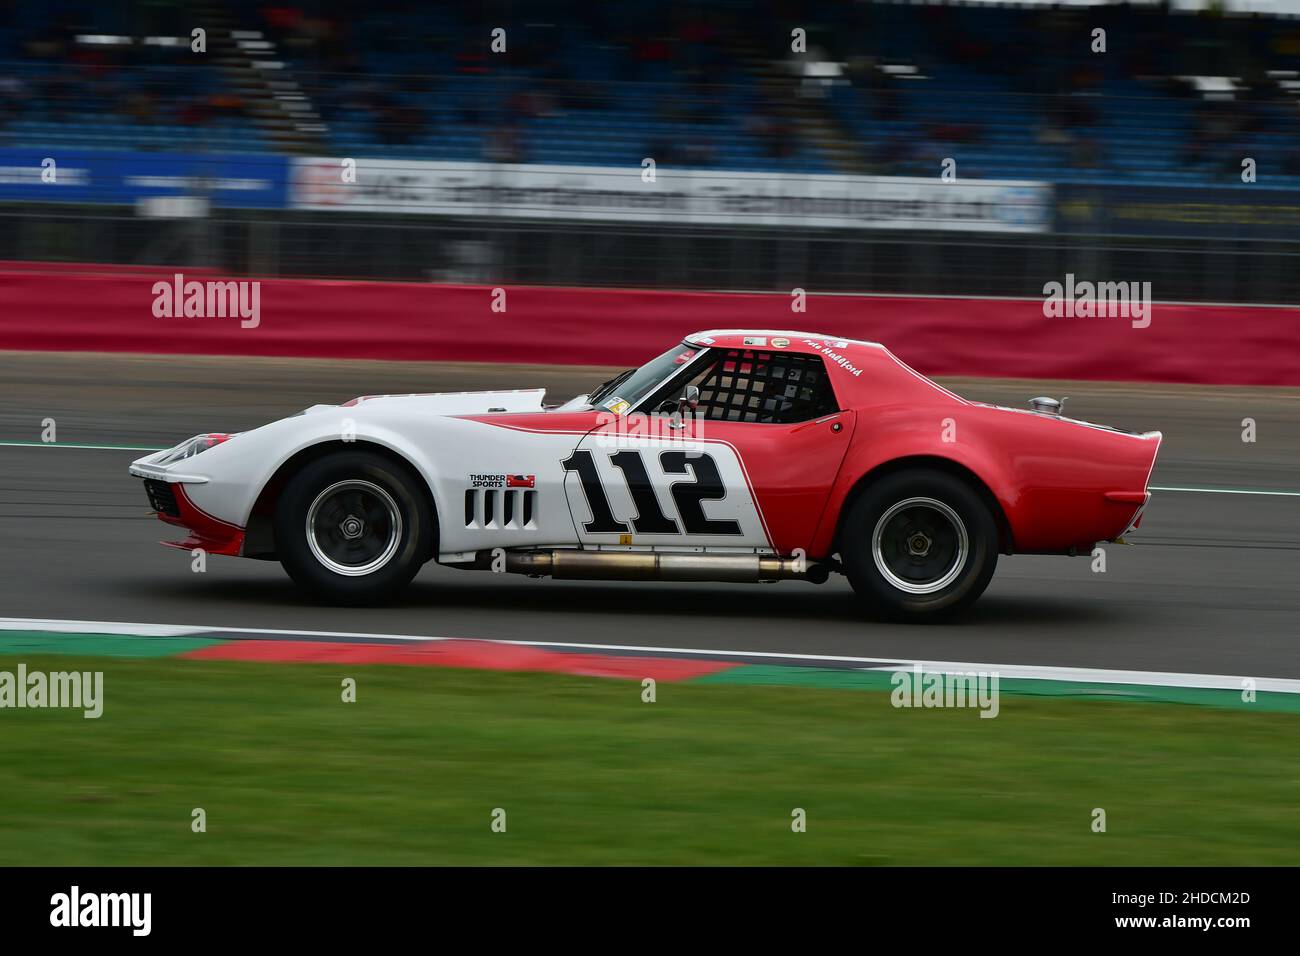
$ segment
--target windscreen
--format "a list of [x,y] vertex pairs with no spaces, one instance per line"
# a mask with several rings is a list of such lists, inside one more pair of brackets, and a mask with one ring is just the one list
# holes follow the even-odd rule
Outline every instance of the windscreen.
[[696,357],[702,349],[686,345],[678,345],[635,370],[624,380],[606,393],[598,395],[596,403],[599,407],[621,414],[631,408],[673,374]]

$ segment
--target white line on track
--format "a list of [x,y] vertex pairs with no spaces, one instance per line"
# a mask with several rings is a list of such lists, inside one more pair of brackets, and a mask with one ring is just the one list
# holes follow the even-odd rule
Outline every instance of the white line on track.
[[[53,619],[0,618],[0,631],[30,631],[147,636],[152,637],[239,634],[293,638],[352,638],[412,642],[437,642],[453,640],[474,640],[486,643],[518,646],[764,660],[855,664],[868,671],[920,665],[926,671],[999,672],[999,677],[1096,683],[1242,690],[1244,677],[1234,676],[1026,665],[953,662],[741,650],[470,638],[355,632],[110,622],[72,621]],[[1300,679],[1254,678],[1256,690],[1283,693],[1300,693]]]
[[116,635],[155,637],[187,636],[212,630],[198,627],[158,624],[101,622],[48,619],[0,618],[0,631],[57,631],[62,633]]
[[[1175,492],[1244,495],[1300,497],[1300,490],[1272,490],[1212,488],[1185,486],[1149,486],[1151,492]],[[0,447],[53,447],[69,449],[154,452],[164,450],[157,447],[63,443],[50,443],[30,441],[0,441]]]
[[161,448],[153,447],[98,444],[85,444],[54,442],[20,441],[0,441],[0,447],[35,447],[58,448],[77,450],[105,450],[150,452],[165,450]]
[[1171,487],[1149,486],[1149,490],[1153,492],[1180,492],[1199,493],[1245,495],[1282,496],[1300,497],[1300,491],[1241,489],[1208,488],[1188,487]]

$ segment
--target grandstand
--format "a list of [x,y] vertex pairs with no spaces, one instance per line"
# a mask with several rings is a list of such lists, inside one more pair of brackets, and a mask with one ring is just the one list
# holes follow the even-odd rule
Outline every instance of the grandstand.
[[[1300,19],[1281,12],[1181,11],[1162,5],[828,2],[806,10],[779,0],[645,3],[368,1],[361,17],[350,2],[302,3],[53,0],[7,5],[0,32],[0,259],[182,264],[251,274],[721,289],[816,289],[963,295],[1039,295],[1044,277],[1142,271],[1163,299],[1282,302],[1300,299],[1300,123]],[[648,157],[671,187],[717,209],[704,216],[638,212],[632,199]],[[601,191],[618,210],[575,215],[549,202]],[[453,176],[483,201],[430,205]],[[356,190],[338,191],[341,158],[362,164]],[[43,189],[42,165],[58,160],[59,189]],[[954,162],[956,188],[939,185],[945,159]],[[832,216],[800,215],[820,203],[841,204]],[[772,202],[796,203],[775,216],[756,213]]]
[[[645,155],[681,168],[931,176],[945,156],[956,158],[963,175],[985,178],[1096,182],[1238,183],[1241,157],[1253,157],[1273,185],[1300,185],[1296,90],[1300,88],[1300,20],[1194,14],[1141,6],[1026,10],[992,5],[833,4],[796,23],[774,2],[731,0],[710,4],[639,4],[621,0],[590,7],[554,0],[528,4],[526,18],[479,4],[372,2],[360,22],[349,16],[350,4],[272,7],[242,1],[211,8],[139,5],[134,35],[122,35],[122,11],[82,0],[57,0],[43,5],[11,5],[12,19],[0,34],[0,140],[4,145],[324,153],[430,160],[636,166]],[[207,29],[207,57],[190,53],[192,28]],[[493,25],[507,24],[504,53],[491,51]],[[807,31],[807,51],[791,52],[792,28]],[[1106,30],[1106,53],[1091,51],[1095,28]]]

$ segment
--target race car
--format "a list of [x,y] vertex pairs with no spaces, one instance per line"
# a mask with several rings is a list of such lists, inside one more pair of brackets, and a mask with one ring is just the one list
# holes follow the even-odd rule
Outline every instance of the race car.
[[546,406],[544,389],[356,397],[342,405],[320,405],[244,433],[201,435],[132,463],[159,518],[190,533],[172,547],[279,561],[293,580],[320,601],[348,604],[389,602],[429,560],[456,568],[586,580],[767,582],[793,578],[821,583],[841,572],[860,596],[883,616],[917,621],[960,611],[986,590],[1000,554],[1090,554],[1096,543],[1120,539],[1140,522],[1162,433],[1135,433],[1064,417],[1060,403],[1044,397],[1018,410],[968,401],[916,372],[878,343],[798,331],[716,330],[694,333],[662,354],[558,406]]

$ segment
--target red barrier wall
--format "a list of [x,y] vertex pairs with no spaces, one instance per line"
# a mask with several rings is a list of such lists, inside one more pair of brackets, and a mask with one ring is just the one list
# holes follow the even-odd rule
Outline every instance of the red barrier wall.
[[[925,374],[1054,379],[1084,379],[1300,386],[1300,309],[1155,304],[1150,327],[1134,329],[1127,318],[1045,318],[1040,301],[810,295],[804,314],[791,313],[789,296],[531,287],[508,288],[505,313],[492,312],[492,288],[422,284],[311,280],[261,280],[259,327],[242,329],[239,318],[155,318],[154,282],[172,282],[173,272],[78,274],[0,263],[0,349],[251,355],[631,366],[638,364],[695,330],[724,327],[802,329],[881,342]],[[195,280],[212,278],[196,270]]]

